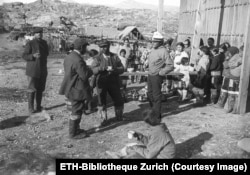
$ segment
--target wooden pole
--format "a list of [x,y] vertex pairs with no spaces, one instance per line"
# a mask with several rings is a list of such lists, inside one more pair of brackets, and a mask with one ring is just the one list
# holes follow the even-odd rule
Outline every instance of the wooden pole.
[[199,0],[198,6],[196,14],[196,19],[195,23],[194,32],[192,43],[192,49],[191,54],[190,63],[196,64],[196,57],[199,50],[201,35],[201,31],[202,31],[205,18],[203,16],[205,15],[201,13],[204,13],[204,5],[205,1],[203,0]]
[[164,6],[164,0],[159,0],[158,5],[158,16],[157,27],[157,31],[161,33],[162,35],[162,26],[163,28],[162,23],[163,18]]
[[238,108],[237,108],[239,113],[242,114],[246,113],[246,109],[248,94],[249,93],[248,91],[250,75],[250,48],[250,10],[250,6],[249,4],[248,11],[247,22],[246,26],[245,37],[243,57],[242,63],[242,67],[240,81],[239,93],[239,97]]

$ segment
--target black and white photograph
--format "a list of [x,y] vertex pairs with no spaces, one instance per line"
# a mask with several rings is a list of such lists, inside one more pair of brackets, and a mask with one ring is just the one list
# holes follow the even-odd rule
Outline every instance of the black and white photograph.
[[[183,159],[238,159],[245,160],[250,159],[250,0],[0,0],[0,175],[57,175],[57,160],[69,159],[74,160],[98,160],[107,162],[116,159],[121,166],[120,159],[135,159],[139,162],[148,159],[178,160]],[[238,163],[238,167],[217,164],[217,171],[247,171],[247,165]],[[168,163],[154,166],[144,163],[145,170],[169,170]],[[216,166],[204,165],[204,171],[214,172]],[[180,170],[188,170],[189,165],[179,166]],[[66,170],[67,164],[60,164],[60,170]],[[191,165],[191,170],[195,171],[202,167]]]

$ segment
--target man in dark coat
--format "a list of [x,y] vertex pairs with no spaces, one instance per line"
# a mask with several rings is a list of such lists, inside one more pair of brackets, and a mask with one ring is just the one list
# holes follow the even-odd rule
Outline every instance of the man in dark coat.
[[59,93],[61,95],[65,95],[71,102],[72,108],[72,112],[69,123],[69,137],[75,139],[79,139],[87,137],[86,131],[80,129],[81,115],[82,117],[84,107],[85,105],[85,101],[90,101],[92,97],[91,90],[89,83],[89,78],[93,75],[92,71],[86,64],[81,55],[82,54],[86,53],[86,48],[88,44],[85,39],[81,38],[77,38],[74,42],[74,50],[65,58],[64,63],[64,68],[65,74]]
[[27,43],[25,47],[25,49],[22,56],[27,62],[26,69],[26,74],[28,77],[28,102],[29,110],[30,114],[35,112],[34,107],[34,100],[36,96],[36,106],[37,104],[36,112],[40,112],[42,108],[41,105],[42,98],[42,94],[45,89],[46,84],[47,72],[47,58],[49,54],[49,51],[48,46],[46,41],[42,39],[43,35],[43,29],[41,28],[37,28],[33,31],[34,35],[34,39]]
[[104,119],[101,125],[106,125],[107,123],[107,115],[106,104],[107,92],[110,95],[114,103],[115,111],[115,115],[117,120],[122,120],[122,119],[124,104],[120,89],[120,85],[119,83],[120,79],[119,75],[123,73],[124,72],[124,68],[119,58],[116,54],[114,54],[109,51],[110,45],[109,41],[105,40],[104,40],[100,43],[99,47],[101,48],[100,54],[94,58],[94,60],[91,66],[94,74],[96,75],[96,84],[98,96],[98,111],[101,118]]

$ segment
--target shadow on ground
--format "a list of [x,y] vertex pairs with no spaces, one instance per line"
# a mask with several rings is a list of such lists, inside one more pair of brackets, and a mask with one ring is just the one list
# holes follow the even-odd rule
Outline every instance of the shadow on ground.
[[63,103],[61,104],[56,105],[49,107],[47,107],[46,110],[50,110],[54,109],[65,106],[67,104]]
[[184,142],[176,145],[176,158],[180,158],[185,159],[191,158],[203,151],[202,150],[201,148],[204,143],[212,138],[213,136],[212,134],[208,132],[203,132],[205,133],[202,133],[197,136],[187,140],[187,141]]
[[0,101],[11,101],[20,102],[27,101],[26,92],[26,90],[14,88],[0,87]]
[[11,157],[7,160],[2,160],[0,163],[0,174],[10,175],[17,174],[23,174],[24,172],[29,173],[27,172],[39,174],[44,173],[50,171],[55,171],[55,159],[60,158],[66,158],[66,155],[63,153],[59,153],[55,155],[48,155],[43,153],[43,152],[36,150],[30,150],[26,151],[21,151],[12,153]]
[[30,116],[16,116],[12,118],[9,118],[0,122],[0,130],[2,130],[15,127],[19,126],[26,123],[26,119]]
[[[96,132],[102,132],[116,128],[120,126],[129,124],[130,123],[141,121],[143,121],[143,119],[142,112],[145,110],[150,108],[150,106],[148,102],[145,102],[138,105],[139,109],[126,113],[124,113],[124,120],[122,121],[117,121],[116,118],[110,118],[107,120],[107,124],[104,126],[99,128],[99,127],[89,129],[87,133],[92,134]],[[191,104],[187,103],[185,107],[181,108],[179,108],[179,104],[177,103],[173,103],[175,100],[175,98],[172,98],[172,99],[162,103],[162,114],[164,114],[163,117],[180,113],[191,109],[194,106]],[[111,104],[113,103],[109,103],[109,106],[113,105]]]

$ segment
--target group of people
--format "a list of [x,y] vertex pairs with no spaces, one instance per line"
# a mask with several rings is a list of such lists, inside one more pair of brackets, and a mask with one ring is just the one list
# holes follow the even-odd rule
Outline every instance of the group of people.
[[[232,46],[227,42],[223,43],[217,47],[215,46],[213,38],[208,38],[207,42],[208,46],[201,45],[197,56],[194,56],[194,58],[190,58],[191,54],[190,41],[189,39],[185,40],[183,44],[182,42],[176,44],[176,52],[170,51],[169,52],[174,61],[174,70],[183,74],[185,76],[169,76],[167,79],[168,89],[177,90],[179,94],[180,98],[179,100],[183,102],[190,99],[190,95],[194,95],[196,99],[196,106],[201,106],[207,103],[210,104],[214,104],[214,107],[224,108],[228,96],[228,106],[226,112],[231,113],[237,113],[237,103],[239,91],[239,84],[241,72],[241,68],[244,45],[239,48]],[[189,72],[194,72],[198,73],[193,75]]]
[[[179,92],[180,97],[180,101],[186,101],[188,92],[194,94],[196,98],[197,104],[203,104],[203,98],[211,98],[216,107],[224,107],[227,97],[229,106],[228,112],[235,112],[238,93],[241,62],[243,47],[239,49],[235,47],[231,47],[229,43],[224,43],[218,47],[215,47],[213,38],[208,38],[208,46],[201,46],[200,51],[194,64],[190,62],[191,58],[190,40],[188,39],[182,43],[177,43],[175,51],[171,50],[171,41],[164,42],[164,38],[159,32],[155,32],[152,39],[152,43],[141,54],[138,49],[138,43],[134,43],[134,48],[132,51],[128,45],[129,41],[125,39],[125,45],[119,49],[118,54],[110,52],[110,42],[104,39],[99,43],[100,51],[91,50],[89,59],[85,61],[82,56],[87,53],[88,42],[83,38],[77,38],[74,42],[68,55],[64,60],[64,77],[58,94],[64,95],[70,101],[72,114],[69,118],[69,137],[75,139],[81,139],[87,137],[88,133],[84,130],[79,128],[84,109],[88,107],[92,100],[93,89],[95,86],[98,100],[98,112],[102,120],[101,126],[107,125],[107,95],[108,93],[114,102],[115,118],[119,121],[123,120],[124,101],[123,94],[120,88],[127,85],[126,78],[121,79],[120,75],[125,71],[127,67],[133,67],[137,69],[143,68],[148,69],[147,84],[147,92],[149,103],[151,108],[148,112],[144,113],[144,121],[154,128],[150,137],[143,136],[142,134],[135,132],[134,137],[143,142],[144,146],[135,146],[130,148],[145,158],[173,158],[175,154],[175,144],[173,139],[165,124],[161,124],[161,107],[162,85],[167,77],[167,89]],[[43,32],[41,28],[34,29],[34,39],[27,43],[22,57],[27,61],[26,74],[28,77],[28,109],[31,114],[42,110],[41,104],[42,98],[42,94],[45,89],[47,74],[47,58],[49,54],[47,42],[41,38]],[[182,73],[182,75],[173,76],[165,76],[172,71],[176,71]],[[192,76],[188,73],[196,70],[198,75]],[[34,108],[34,99],[36,99],[37,109]]]

